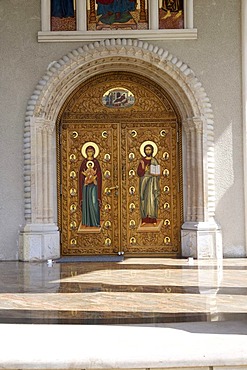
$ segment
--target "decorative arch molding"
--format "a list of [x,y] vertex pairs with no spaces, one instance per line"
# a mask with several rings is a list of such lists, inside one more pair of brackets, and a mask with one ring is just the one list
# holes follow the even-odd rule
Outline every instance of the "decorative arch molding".
[[107,39],[100,42],[90,43],[72,51],[57,61],[50,63],[46,72],[37,85],[28,103],[25,120],[24,139],[24,180],[25,214],[26,224],[20,235],[20,260],[26,260],[56,258],[60,255],[59,232],[57,227],[56,182],[56,146],[55,123],[59,113],[65,101],[78,86],[92,76],[114,70],[134,72],[155,82],[168,93],[176,105],[182,120],[184,136],[184,166],[185,222],[181,230],[182,238],[182,256],[192,256],[198,258],[221,257],[221,233],[214,219],[215,212],[214,157],[214,129],[213,114],[210,102],[202,85],[188,65],[165,50],[149,43],[138,40],[126,39]]

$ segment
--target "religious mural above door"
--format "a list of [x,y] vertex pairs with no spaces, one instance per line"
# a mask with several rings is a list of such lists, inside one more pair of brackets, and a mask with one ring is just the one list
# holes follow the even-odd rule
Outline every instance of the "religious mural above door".
[[95,30],[127,30],[148,29],[148,9],[147,0],[87,0],[87,18],[88,30],[94,31]]
[[51,0],[51,30],[54,31],[75,31],[76,29],[76,4],[75,0]]
[[159,29],[183,29],[184,27],[184,1],[182,0],[159,0]]
[[[86,2],[86,7],[87,31],[135,30],[149,30],[149,6],[147,0],[82,0]],[[76,19],[76,0],[51,0],[51,31],[73,31],[77,30]],[[184,29],[184,0],[159,0],[157,11],[159,22],[159,29]],[[155,12],[153,8],[151,12]]]
[[102,99],[102,103],[107,107],[112,108],[120,108],[120,107],[124,108],[132,106],[135,102],[135,98],[132,92],[124,88],[120,87],[116,87],[105,92]]

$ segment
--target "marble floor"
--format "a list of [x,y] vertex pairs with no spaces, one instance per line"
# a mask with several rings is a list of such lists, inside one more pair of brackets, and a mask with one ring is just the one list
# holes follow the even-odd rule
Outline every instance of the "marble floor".
[[53,263],[49,266],[46,262],[40,263],[14,262],[0,262],[0,323],[43,324],[122,324],[143,324],[160,325],[167,323],[233,321],[247,320],[247,259],[225,259],[221,261],[155,258],[127,258],[122,262],[105,262]]

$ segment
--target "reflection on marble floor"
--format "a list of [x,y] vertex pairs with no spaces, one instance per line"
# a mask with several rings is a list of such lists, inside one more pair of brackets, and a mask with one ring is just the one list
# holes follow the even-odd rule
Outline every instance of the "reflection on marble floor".
[[133,258],[118,262],[53,263],[51,267],[44,263],[0,262],[0,322],[33,323],[102,324],[154,323],[200,321],[247,320],[247,259],[225,259],[221,261],[193,261],[193,265],[187,260],[138,258]]

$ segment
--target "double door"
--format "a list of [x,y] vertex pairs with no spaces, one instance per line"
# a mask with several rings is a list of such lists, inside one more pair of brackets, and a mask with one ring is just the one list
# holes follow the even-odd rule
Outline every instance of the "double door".
[[158,122],[149,121],[132,123],[83,123],[63,123],[61,138],[61,197],[60,201],[61,219],[61,242],[62,255],[105,255],[120,254],[142,256],[180,256],[180,233],[182,209],[179,139],[180,135],[176,121]]

